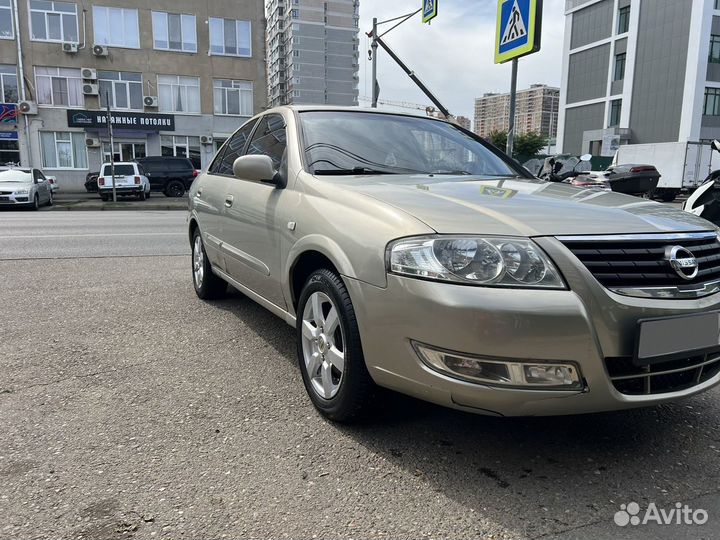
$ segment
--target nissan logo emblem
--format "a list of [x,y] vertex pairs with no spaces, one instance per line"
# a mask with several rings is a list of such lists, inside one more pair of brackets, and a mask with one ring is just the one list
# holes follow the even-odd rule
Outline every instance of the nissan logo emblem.
[[684,280],[692,280],[698,275],[699,269],[699,265],[695,256],[687,249],[681,246],[674,246],[666,248],[666,259],[675,272]]

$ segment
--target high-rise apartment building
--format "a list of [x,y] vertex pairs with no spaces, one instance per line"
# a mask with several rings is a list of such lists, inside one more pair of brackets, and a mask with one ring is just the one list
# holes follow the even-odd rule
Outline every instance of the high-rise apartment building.
[[267,22],[267,58],[268,98],[270,106],[286,104],[309,104],[358,105],[359,42],[358,35],[359,13],[359,0],[266,0],[265,7]]
[[560,124],[558,145],[565,152],[579,154],[587,152],[611,156],[618,144],[699,141],[720,137],[720,0],[566,0],[566,9]]
[[[50,0],[0,0],[0,163],[14,162],[27,166],[42,167],[47,174],[56,176],[61,189],[82,188],[87,172],[95,171],[114,154],[119,161],[154,155],[174,155],[189,157],[198,169],[208,165],[219,145],[252,115],[266,107],[267,101],[264,54],[264,13],[262,0],[215,0],[206,3],[189,0],[87,0],[83,2]],[[106,108],[109,101],[114,129],[114,148],[110,147]]]
[[[515,129],[516,135],[522,135],[533,132],[538,133],[550,138],[555,137],[557,130],[560,89],[540,84],[534,84],[528,89],[518,91],[516,100]],[[489,93],[475,100],[475,133],[482,137],[487,137],[494,131],[509,131],[510,94],[495,94]]]

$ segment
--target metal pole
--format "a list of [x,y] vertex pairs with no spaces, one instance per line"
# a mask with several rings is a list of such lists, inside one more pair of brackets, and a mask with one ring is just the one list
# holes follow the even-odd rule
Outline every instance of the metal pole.
[[106,91],[107,118],[107,122],[109,134],[110,142],[110,160],[111,166],[112,188],[112,192],[113,202],[117,202],[117,197],[115,181],[115,171],[114,148],[114,139],[113,128],[111,119],[111,115],[109,95],[109,91]]
[[[24,62],[22,46],[22,39],[20,33],[18,6],[17,0],[13,0],[12,4],[14,15],[13,19],[16,41],[17,52],[18,72],[19,77],[18,82],[20,93],[20,100],[25,102],[26,98],[26,86],[24,68]],[[33,162],[29,122],[27,115],[23,114],[24,135],[28,165],[32,168]]]
[[372,54],[372,108],[377,108],[378,97],[377,66],[377,54],[378,46],[377,39],[378,35],[377,24],[377,18],[373,18],[372,42],[371,46]]
[[506,153],[512,158],[514,149],[515,121],[516,102],[517,86],[518,60],[516,57],[512,62],[511,88],[510,97],[509,128],[507,138],[507,144]]

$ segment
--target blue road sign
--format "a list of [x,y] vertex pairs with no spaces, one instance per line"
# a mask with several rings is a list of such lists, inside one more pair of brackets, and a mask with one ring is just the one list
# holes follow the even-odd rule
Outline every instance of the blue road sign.
[[429,22],[438,15],[438,4],[439,0],[423,0],[422,11],[422,22],[427,23]]
[[536,52],[540,49],[542,11],[542,0],[498,0],[497,26],[495,56],[495,63],[503,63],[522,56]]

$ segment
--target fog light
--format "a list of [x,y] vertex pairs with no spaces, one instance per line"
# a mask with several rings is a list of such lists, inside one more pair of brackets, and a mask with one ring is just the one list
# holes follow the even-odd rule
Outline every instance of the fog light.
[[504,360],[492,358],[475,357],[467,355],[433,348],[416,342],[411,342],[420,358],[428,367],[446,374],[466,381],[498,386],[522,388],[557,390],[581,390],[583,385],[579,370],[574,364],[566,363],[533,363],[514,360]]

